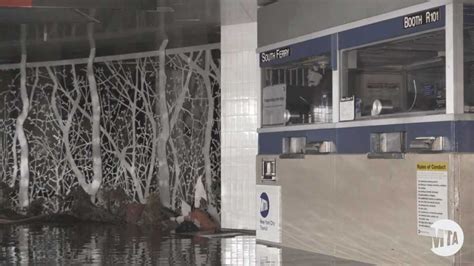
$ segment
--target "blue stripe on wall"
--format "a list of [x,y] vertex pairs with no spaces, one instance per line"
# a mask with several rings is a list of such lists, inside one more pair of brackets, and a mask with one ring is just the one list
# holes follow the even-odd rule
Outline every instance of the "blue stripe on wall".
[[459,121],[455,123],[455,130],[454,128],[455,134],[455,141],[453,141],[456,147],[456,151],[464,153],[465,152],[474,152],[474,121]]
[[455,122],[445,121],[443,122],[436,122],[412,124],[404,124],[377,126],[330,129],[309,130],[289,132],[259,133],[259,153],[263,155],[276,154],[281,154],[282,150],[282,139],[285,137],[306,137],[308,142],[327,140],[333,141],[336,144],[338,153],[345,154],[364,154],[370,152],[370,133],[398,132],[406,132],[407,140],[407,144],[417,137],[428,136],[445,136],[449,138],[453,145],[451,151],[466,152],[474,152],[474,121],[459,121]]
[[464,5],[464,26],[474,26],[474,5]]
[[339,33],[339,49],[345,49],[372,43],[415,33],[443,27],[445,26],[445,6],[440,6],[440,13],[441,17],[439,21],[432,23],[422,25],[404,30],[404,16],[356,28]]
[[331,53],[331,36],[329,35],[307,41],[290,45],[290,56],[280,59],[275,59],[269,62],[262,62],[261,57],[262,52],[260,55],[260,67],[267,67],[272,66],[279,65],[312,56],[316,56],[321,55],[327,53]]
[[326,140],[336,141],[336,137],[333,129],[321,129],[323,130],[301,131],[287,132],[265,133],[259,133],[259,154],[282,154],[282,139],[286,137],[306,137],[308,142]]
[[284,58],[271,60],[270,62],[262,62],[261,58],[262,52],[260,55],[260,67],[268,67],[275,66],[295,61],[312,56],[317,56],[327,53],[331,53],[331,69],[337,70],[337,59],[336,54],[339,49],[345,49],[371,43],[402,36],[434,29],[445,27],[445,6],[439,7],[441,17],[439,21],[433,23],[422,25],[412,28],[404,29],[404,16],[399,17],[356,28],[345,31],[335,34],[321,37],[280,48],[290,47],[290,56]]

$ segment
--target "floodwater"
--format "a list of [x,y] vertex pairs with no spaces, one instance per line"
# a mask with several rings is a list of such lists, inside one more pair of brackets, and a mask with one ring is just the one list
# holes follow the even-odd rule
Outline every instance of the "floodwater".
[[0,228],[0,264],[27,265],[221,265],[221,239],[210,239],[203,237],[188,237],[164,236],[157,230],[145,229],[134,226],[119,226],[96,224],[53,225],[35,224],[36,225],[7,226]]
[[283,265],[343,265],[362,264],[307,252],[289,249],[283,249],[257,244],[254,235],[246,235],[242,233],[229,233],[218,235],[189,236],[163,235],[157,230],[147,229],[134,226],[118,226],[98,224],[79,223],[64,225],[39,224],[27,225],[5,226],[0,225],[0,265]]

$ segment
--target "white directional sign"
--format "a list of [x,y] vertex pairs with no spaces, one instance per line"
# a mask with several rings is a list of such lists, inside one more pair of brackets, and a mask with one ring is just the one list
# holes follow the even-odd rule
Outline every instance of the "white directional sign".
[[281,243],[281,186],[271,186],[257,185],[256,190],[257,200],[256,198],[257,209],[257,231],[256,235],[258,240],[261,240],[278,243]]

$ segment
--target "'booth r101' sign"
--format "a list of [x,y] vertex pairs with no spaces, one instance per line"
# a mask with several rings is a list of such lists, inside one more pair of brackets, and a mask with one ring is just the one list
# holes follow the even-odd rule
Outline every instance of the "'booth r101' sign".
[[404,29],[414,28],[419,26],[437,22],[440,21],[441,17],[440,8],[436,8],[438,9],[434,9],[406,16],[403,19],[403,23]]

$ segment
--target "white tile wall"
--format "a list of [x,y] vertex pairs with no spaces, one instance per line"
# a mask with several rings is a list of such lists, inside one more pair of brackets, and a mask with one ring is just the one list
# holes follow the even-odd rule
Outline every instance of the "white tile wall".
[[243,24],[225,25],[221,27],[221,58],[222,74],[221,78],[222,130],[222,170],[221,185],[222,189],[221,222],[223,228],[255,230],[255,173],[257,149],[257,138],[260,74],[256,52],[257,44],[257,22],[241,23]]
[[238,236],[231,238],[225,238],[221,240],[221,265],[243,266],[247,266],[256,265],[256,241],[255,236]]

